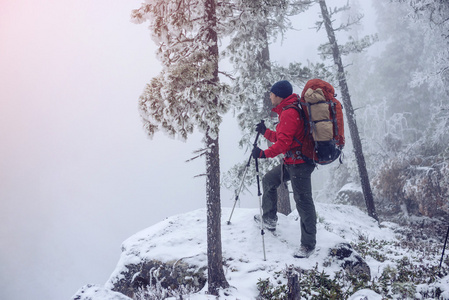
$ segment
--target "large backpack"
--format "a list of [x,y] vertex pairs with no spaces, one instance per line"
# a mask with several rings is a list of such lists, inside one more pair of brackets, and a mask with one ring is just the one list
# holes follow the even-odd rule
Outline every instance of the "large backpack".
[[305,137],[300,150],[300,155],[304,160],[323,165],[328,164],[339,158],[345,143],[344,132],[344,125],[342,107],[341,103],[335,98],[335,91],[332,85],[327,82],[320,79],[312,79],[307,82],[303,90],[298,105],[298,110],[305,120]]

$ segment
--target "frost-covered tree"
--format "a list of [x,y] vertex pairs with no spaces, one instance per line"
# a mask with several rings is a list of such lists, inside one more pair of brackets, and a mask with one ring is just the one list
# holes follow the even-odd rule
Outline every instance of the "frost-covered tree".
[[360,133],[365,138],[362,140],[367,159],[370,175],[375,177],[383,162],[398,156],[407,149],[408,145],[417,141],[422,135],[422,129],[430,119],[432,97],[428,97],[427,82],[419,86],[411,84],[416,74],[422,71],[423,66],[429,65],[430,61],[425,63],[427,55],[425,48],[432,48],[432,43],[424,42],[424,29],[413,26],[406,16],[410,13],[403,4],[394,3],[388,0],[381,0],[372,2],[377,14],[376,30],[378,34],[379,42],[376,48],[376,52],[367,53],[358,53],[350,56],[348,62],[349,80],[351,84]]
[[[237,120],[240,127],[244,133],[240,141],[240,145],[252,146],[250,140],[254,134],[255,124],[268,115],[271,105],[268,91],[272,82],[270,77],[271,69],[269,49],[269,36],[278,30],[282,31],[286,20],[285,13],[288,2],[284,0],[258,1],[247,1],[237,0],[230,19],[234,26],[231,36],[230,42],[226,48],[225,53],[232,64],[236,76],[233,82],[233,90]],[[281,213],[287,214],[291,211],[288,192],[282,185],[278,190],[278,206]],[[254,182],[242,177],[245,166],[240,164],[228,173],[230,178],[234,178],[234,188],[238,185],[239,180]],[[254,165],[250,166],[250,178],[255,179]],[[261,171],[270,162],[261,160],[260,165]]]
[[223,271],[221,237],[220,177],[219,152],[219,126],[222,119],[221,115],[227,111],[228,105],[225,95],[228,91],[227,86],[219,81],[218,63],[219,59],[218,38],[217,4],[215,0],[176,0],[170,1],[156,0],[143,3],[141,7],[132,12],[132,18],[136,23],[148,22],[152,38],[159,48],[157,54],[163,66],[162,72],[147,85],[139,101],[140,112],[147,133],[151,137],[157,130],[162,130],[173,136],[177,136],[184,139],[197,128],[204,133],[204,148],[200,155],[205,155],[206,165],[207,236],[208,280],[208,291],[217,296],[219,288],[227,288],[228,284]]
[[[398,1],[381,0],[372,2],[377,14],[377,27],[381,46],[376,56],[369,61],[371,68],[365,68],[366,72],[357,78],[357,82],[365,88],[363,111],[365,115],[363,127],[365,135],[370,138],[372,149],[367,148],[375,157],[377,161],[387,158],[393,158],[401,155],[412,144],[427,136],[426,128],[433,127],[428,123],[434,120],[434,112],[441,112],[441,106],[448,94],[448,84],[444,82],[449,72],[445,72],[448,66],[448,41],[444,38],[444,31],[423,16],[418,18],[412,5],[422,1]],[[424,1],[429,4],[433,1]]]
[[414,88],[427,88],[425,96],[429,98],[431,121],[429,128],[432,133],[426,132],[425,137],[431,136],[433,138],[424,142],[429,144],[437,151],[445,151],[447,143],[449,142],[447,130],[441,128],[447,128],[449,115],[449,104],[444,99],[449,97],[449,2],[438,0],[415,0],[406,2],[412,11],[407,14],[408,21],[412,23],[411,27],[415,30],[420,30],[423,35],[423,54],[420,60],[420,68],[411,73],[413,77],[410,86]]
[[[234,108],[239,126],[244,133],[240,141],[240,146],[252,147],[251,140],[255,134],[254,129],[256,124],[267,116],[271,105],[269,94],[269,89],[272,82],[270,77],[271,69],[269,49],[269,36],[272,31],[278,30],[285,22],[285,7],[287,2],[283,0],[263,1],[245,1],[237,0],[229,17],[230,21],[234,26],[234,30],[230,34],[230,41],[224,52],[233,66],[233,71],[236,75],[233,81]],[[226,182],[230,186],[236,188],[242,184],[238,181],[254,182],[255,174],[254,165],[250,165],[249,177],[243,178],[244,170],[248,167],[244,163],[236,165],[229,173]],[[282,213],[290,213],[290,209],[288,193],[280,193],[279,202]],[[260,169],[263,170],[268,161],[260,161]],[[274,21],[273,10],[277,11]],[[269,126],[270,121],[266,120]]]
[[[379,35],[385,46],[378,59],[372,77],[376,81],[379,92],[383,92],[383,103],[387,110],[381,128],[386,128],[390,131],[378,130],[377,136],[386,138],[378,143],[385,146],[396,145],[394,151],[386,151],[389,155],[382,163],[375,182],[379,195],[396,206],[396,211],[402,211],[405,206],[408,213],[434,216],[442,213],[448,205],[449,191],[444,187],[449,180],[447,160],[449,156],[449,136],[448,132],[449,118],[447,99],[449,92],[449,59],[448,34],[449,30],[448,11],[449,6],[447,1],[420,0],[408,1],[383,1],[375,1],[375,7],[378,12]],[[391,89],[393,81],[397,88]],[[387,150],[394,147],[388,146]]]
[[449,39],[449,33],[447,30],[449,26],[449,2],[442,0],[410,0],[406,1],[402,0],[395,0],[395,2],[405,2],[409,4],[412,8],[414,12],[417,17],[427,21],[428,26],[434,29],[442,30],[441,35],[444,39]]
[[325,0],[319,0],[322,18],[322,22],[318,22],[318,28],[324,25],[329,41],[329,43],[321,46],[321,54],[325,57],[332,56],[336,70],[336,75],[342,95],[343,104],[346,112],[346,117],[350,131],[359,173],[363,192],[369,216],[378,219],[377,213],[375,207],[371,186],[367,169],[361,141],[351,100],[344,67],[341,56],[349,53],[361,51],[372,44],[373,38],[369,36],[360,41],[350,40],[347,44],[340,46],[337,42],[335,32],[346,28],[358,20],[353,20],[335,29],[332,23],[332,14],[348,8],[347,6],[342,8],[329,11]]
[[449,13],[449,2],[442,0],[409,0],[408,3],[411,7],[413,9],[414,15],[410,14],[409,17],[412,17],[420,27],[426,28],[426,36],[431,38],[427,41],[434,44],[434,50],[437,50],[430,56],[434,59],[427,64],[434,69],[423,73],[424,80],[432,80],[436,77],[440,79],[443,83],[447,94],[449,95]]
[[[297,85],[302,85],[313,76],[320,77],[325,73],[322,65],[312,65],[304,67],[299,63],[292,62],[288,67],[282,67],[271,61],[269,44],[291,28],[289,17],[297,15],[309,7],[310,3],[302,1],[270,0],[272,1],[236,1],[236,8],[233,12],[233,24],[235,29],[232,33],[229,45],[225,48],[225,54],[232,64],[235,74],[235,78],[232,83],[234,99],[234,112],[243,134],[239,145],[250,150],[255,135],[254,126],[263,119],[268,127],[274,128],[276,120],[270,117],[272,106],[269,96],[269,89],[274,82],[286,79]],[[245,162],[235,166],[228,172],[226,181],[229,187],[239,187],[241,180],[245,180],[246,185],[251,185],[255,180],[254,166],[251,166],[248,178],[242,178]],[[288,191],[286,187],[282,185],[278,190],[278,212],[288,215],[291,211]],[[262,173],[280,163],[280,159],[264,160],[260,162],[260,169]]]

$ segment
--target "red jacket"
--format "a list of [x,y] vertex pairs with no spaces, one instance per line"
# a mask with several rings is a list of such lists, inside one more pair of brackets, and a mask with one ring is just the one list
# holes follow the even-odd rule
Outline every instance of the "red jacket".
[[[279,115],[279,122],[276,127],[276,131],[273,131],[267,128],[264,137],[274,144],[264,151],[266,157],[269,158],[275,157],[280,154],[285,154],[289,151],[301,146],[296,140],[300,141],[302,144],[304,137],[304,122],[296,109],[292,108],[283,110],[285,107],[298,101],[298,98],[296,94],[292,94],[292,95],[284,99],[279,105],[271,110]],[[295,159],[292,157],[286,156],[283,161],[287,164],[297,164],[304,163],[304,160],[300,159]]]

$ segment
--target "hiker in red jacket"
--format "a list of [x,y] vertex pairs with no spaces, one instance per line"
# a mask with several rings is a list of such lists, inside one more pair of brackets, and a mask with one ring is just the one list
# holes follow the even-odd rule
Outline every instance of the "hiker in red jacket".
[[297,95],[293,93],[292,85],[288,81],[284,80],[275,83],[271,89],[270,99],[275,108],[271,110],[279,115],[279,122],[276,127],[276,132],[266,128],[263,122],[257,124],[256,131],[260,133],[273,144],[269,148],[264,151],[257,147],[253,149],[252,154],[254,158],[272,158],[284,153],[283,164],[276,166],[265,175],[262,180],[263,191],[262,202],[263,216],[257,215],[253,217],[257,223],[263,220],[264,228],[273,231],[276,229],[277,219],[277,188],[284,182],[291,180],[292,187],[297,210],[300,216],[301,236],[301,246],[294,254],[295,257],[303,258],[311,255],[315,249],[316,241],[316,212],[312,197],[311,174],[316,166],[312,163],[309,163],[291,154],[300,150],[305,136],[304,132],[305,128],[305,123],[302,117],[296,109],[286,109],[290,105],[298,101]]

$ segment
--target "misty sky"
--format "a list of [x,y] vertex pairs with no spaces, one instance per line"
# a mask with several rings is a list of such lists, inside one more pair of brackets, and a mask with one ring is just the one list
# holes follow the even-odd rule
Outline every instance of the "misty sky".
[[[114,1],[98,0],[0,0],[0,299],[26,300],[31,299],[59,300],[68,299],[82,286],[88,283],[105,283],[119,258],[121,244],[127,237],[169,216],[205,206],[205,180],[192,178],[205,170],[203,160],[186,163],[193,151],[201,147],[201,134],[194,134],[186,143],[171,139],[160,133],[152,139],[146,138],[137,109],[137,100],[147,82],[160,71],[159,63],[153,58],[155,50],[146,25],[136,25],[130,22],[130,11],[140,6],[141,0]],[[239,130],[228,116],[222,129],[221,146],[222,172],[238,161],[246,161],[248,154],[237,146]],[[299,50],[287,44],[282,52],[271,54],[274,59],[289,61]],[[258,207],[255,193],[242,198],[242,206]],[[233,203],[232,193],[223,191],[222,204],[231,207]],[[303,51],[315,52],[315,46]]]
[[0,179],[0,299],[68,299],[83,285],[89,283],[104,283],[114,268],[119,256],[121,242],[132,234],[171,215],[204,206],[204,179],[193,179],[202,169],[202,162],[184,163],[200,145],[200,137],[194,136],[187,143],[169,139],[161,133],[152,140],[146,138],[137,109],[137,100],[146,83],[159,72],[159,64],[153,60],[154,48],[145,25],[134,25],[129,20],[130,11],[140,5],[141,1],[0,0]]

